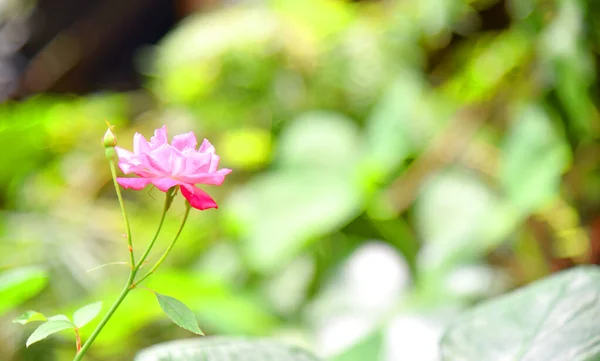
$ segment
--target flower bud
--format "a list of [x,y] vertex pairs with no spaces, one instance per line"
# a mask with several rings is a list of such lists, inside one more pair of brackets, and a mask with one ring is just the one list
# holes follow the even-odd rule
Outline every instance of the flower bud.
[[112,130],[112,126],[109,126],[103,138],[103,144],[105,148],[110,148],[116,146],[117,144],[116,136]]

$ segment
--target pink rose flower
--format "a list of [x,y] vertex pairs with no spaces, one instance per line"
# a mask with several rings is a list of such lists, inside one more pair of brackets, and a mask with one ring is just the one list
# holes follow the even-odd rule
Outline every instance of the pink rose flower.
[[221,158],[215,154],[215,149],[208,140],[204,139],[198,150],[196,150],[197,143],[196,136],[191,132],[175,136],[170,144],[168,143],[166,125],[156,130],[149,143],[142,134],[135,133],[133,143],[133,152],[115,146],[119,159],[119,167],[126,174],[135,174],[140,178],[117,178],[118,183],[123,187],[139,190],[151,183],[164,193],[174,186],[180,186],[182,195],[188,200],[192,207],[202,210],[218,207],[216,203],[206,192],[195,186],[196,184],[221,185],[231,169],[217,169]]

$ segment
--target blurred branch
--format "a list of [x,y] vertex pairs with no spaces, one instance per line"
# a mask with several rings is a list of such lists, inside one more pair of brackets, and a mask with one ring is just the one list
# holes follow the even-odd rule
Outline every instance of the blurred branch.
[[[390,199],[397,213],[401,213],[409,207],[416,197],[420,186],[430,174],[454,162],[469,149],[472,139],[484,122],[489,111],[484,105],[474,105],[460,110],[444,130],[440,132],[437,138],[433,140],[430,147],[423,151],[422,155],[416,160],[412,164],[403,175],[392,184],[389,191]],[[475,165],[479,161],[472,150],[468,159]],[[486,167],[486,172],[494,172]]]

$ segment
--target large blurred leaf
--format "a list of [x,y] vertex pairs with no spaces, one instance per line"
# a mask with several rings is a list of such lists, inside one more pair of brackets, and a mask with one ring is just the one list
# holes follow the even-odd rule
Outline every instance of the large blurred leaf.
[[367,121],[367,142],[370,159],[379,172],[385,175],[394,170],[407,155],[412,146],[411,127],[415,112],[419,110],[419,103],[423,90],[422,80],[413,74],[407,71],[392,84],[378,104]]
[[40,268],[32,267],[23,267],[14,269],[0,273],[0,316],[11,308],[16,306],[39,293],[45,286],[47,282],[46,272]]
[[314,170],[310,171],[282,171],[266,174],[255,178],[236,194],[228,208],[234,212],[242,223],[245,234],[243,245],[246,256],[252,267],[264,271],[271,270],[287,262],[314,238],[340,227],[350,220],[360,209],[360,196],[344,174],[332,174],[325,171]]
[[597,319],[600,312],[600,269],[596,267],[579,267],[553,276],[491,301],[482,304],[463,316],[451,327],[447,330],[442,342],[443,361],[502,361],[506,360],[535,361],[541,360],[548,361],[591,361],[600,359],[600,324]]
[[279,153],[279,163],[280,169],[254,178],[235,194],[227,207],[241,224],[244,240],[243,244],[246,256],[252,267],[264,271],[271,270],[285,263],[312,240],[342,226],[358,213],[360,209],[362,196],[356,180],[356,166],[360,153],[360,142],[357,129],[349,120],[339,115],[328,113],[314,112],[299,117],[283,134]]
[[507,136],[502,149],[504,158],[500,176],[501,183],[513,205],[522,213],[526,213],[540,207],[558,193],[562,173],[569,161],[569,153],[564,141],[554,129],[548,115],[542,108],[534,106],[524,108],[513,124]]
[[300,349],[267,340],[254,340],[239,338],[206,337],[201,339],[182,340],[155,345],[140,352],[135,359],[135,361],[237,361],[319,361],[316,357]]
[[491,245],[482,236],[485,229],[497,204],[495,197],[489,188],[480,180],[472,174],[456,171],[448,171],[438,175],[428,184],[424,188],[416,203],[416,220],[418,229],[425,242],[419,259],[420,267],[428,271],[445,269],[460,262],[469,261],[476,257],[482,255]]
[[310,112],[297,117],[281,134],[278,152],[279,164],[287,169],[316,169],[336,173],[348,171],[351,166],[355,165],[362,151],[362,144],[358,127],[347,118],[341,115],[331,112]]

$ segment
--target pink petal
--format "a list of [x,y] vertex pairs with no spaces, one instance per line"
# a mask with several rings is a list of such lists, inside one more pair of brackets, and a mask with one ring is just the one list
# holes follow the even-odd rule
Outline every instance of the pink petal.
[[212,159],[211,157],[211,162],[209,168],[209,172],[212,173],[216,172],[218,168],[220,161],[220,157],[216,155],[213,155]]
[[132,173],[137,175],[143,178],[154,178],[158,175],[154,171],[150,171],[146,165],[142,164],[137,164],[141,162],[140,158],[131,158],[131,161],[119,161],[119,166],[123,172],[123,173],[128,174]]
[[156,178],[151,181],[151,183],[159,189],[164,192],[166,192],[171,188],[181,183],[169,178]]
[[117,146],[114,147],[117,153],[119,160],[128,160],[136,156],[135,155],[135,154],[127,150]]
[[144,160],[144,164],[152,171],[155,171],[157,175],[163,175],[167,176],[170,175],[171,167],[171,161],[172,157],[173,149],[169,144],[164,144],[153,150],[148,154],[141,155],[141,159]]
[[151,138],[150,142],[153,147],[153,148],[157,148],[162,145],[167,143],[168,142],[166,125],[164,125],[160,128],[155,130],[154,136]]
[[119,147],[115,147],[115,149],[117,153],[119,159],[118,164],[122,171],[126,174],[131,173],[131,168],[138,164],[136,164],[136,156],[132,153],[124,149]]
[[202,173],[186,175],[178,178],[187,183],[193,184],[220,185],[223,183],[227,174],[231,173],[231,169],[223,168],[213,173]]
[[171,159],[171,175],[174,176],[178,176],[185,173],[186,159],[183,155],[179,154],[175,154]]
[[194,153],[185,155],[185,163],[186,161],[185,167],[184,174],[199,173],[205,173],[209,171],[212,155],[207,153],[198,153],[194,152]]
[[138,133],[135,133],[133,141],[133,153],[137,155],[141,155],[140,154],[149,152],[151,150],[151,146],[143,135]]
[[129,174],[134,172],[134,168],[136,168],[136,166],[128,162],[124,161],[119,161],[118,165],[124,174]]
[[204,191],[198,188],[188,184],[181,184],[181,192],[184,197],[189,201],[191,206],[197,209],[204,210],[212,208],[218,208],[218,206],[214,200]]
[[171,145],[175,148],[181,151],[185,150],[186,149],[195,149],[197,145],[197,141],[196,137],[193,132],[189,132],[184,134],[174,136],[173,141],[172,139]]
[[202,143],[198,151],[200,153],[209,153],[213,154],[215,153],[215,149],[211,143],[205,138]]
[[117,182],[122,186],[125,188],[130,188],[136,190],[140,190],[147,186],[151,181],[151,179],[149,178],[117,178]]

